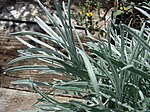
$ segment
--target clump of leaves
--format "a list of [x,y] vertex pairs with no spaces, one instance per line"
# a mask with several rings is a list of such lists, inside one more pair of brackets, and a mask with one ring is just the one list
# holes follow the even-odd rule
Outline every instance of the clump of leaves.
[[[78,7],[79,9],[78,14],[75,14],[75,18],[76,16],[75,20],[77,21],[77,25],[81,26],[85,26],[89,31],[89,32],[93,34],[96,32],[94,31],[99,31],[99,29],[105,26],[105,22],[103,25],[102,22],[103,21],[106,19],[106,15],[107,13],[110,9],[111,8],[113,7],[113,1],[109,1],[107,0],[107,1],[91,0],[85,0],[84,2],[79,4]],[[101,14],[103,13],[105,12],[105,14]],[[106,5],[107,3],[107,7]],[[104,11],[105,10],[107,11]]]
[[[149,20],[150,6],[150,2],[146,1],[147,0],[143,1],[139,0],[139,1],[134,2],[131,0],[130,1],[122,2],[121,2],[117,4],[116,3],[115,9],[117,10],[114,10],[114,18],[116,22],[116,24],[123,23],[127,25],[129,24],[127,23],[131,23],[130,26],[136,28],[136,29],[140,29],[141,28],[144,21],[150,21]],[[147,26],[149,26],[149,22],[147,22],[146,25]]]
[[[145,27],[147,22],[143,22],[142,27],[138,30],[124,24],[119,24],[119,26],[115,28],[115,23],[112,18],[108,27],[107,36],[108,36],[108,40],[101,38],[100,34],[98,39],[92,37],[90,33],[87,30],[87,36],[91,41],[85,43],[81,43],[79,36],[71,21],[70,6],[70,0],[68,0],[68,11],[66,11],[64,3],[63,4],[64,14],[62,14],[60,6],[57,4],[56,0],[54,2],[58,15],[51,15],[46,8],[39,2],[40,5],[47,15],[49,19],[53,24],[55,28],[55,30],[48,26],[44,21],[37,17],[37,22],[42,29],[47,33],[45,34],[35,32],[25,31],[13,33],[18,40],[30,48],[23,50],[19,51],[22,55],[22,56],[11,61],[9,64],[12,64],[22,60],[28,60],[34,58],[43,62],[48,63],[44,65],[26,65],[13,67],[6,70],[6,72],[11,72],[23,70],[38,70],[43,73],[58,74],[58,75],[70,77],[70,80],[66,81],[62,80],[56,80],[52,83],[48,82],[38,82],[30,80],[24,80],[12,82],[14,84],[29,84],[36,92],[40,94],[42,98],[39,98],[35,106],[45,111],[68,112],[91,112],[126,111],[150,111],[150,98],[149,94],[150,82],[150,39],[149,28]],[[68,94],[75,95],[83,99],[83,101],[72,100],[68,102],[61,102],[57,101],[48,95],[37,88],[39,86],[47,86],[53,88],[53,91],[57,90],[66,91]],[[46,39],[51,42],[55,43],[65,50],[66,54],[50,45],[49,45],[34,37],[35,35]],[[30,44],[20,36],[23,35],[35,42],[45,47],[43,48],[38,48]],[[94,58],[87,54],[86,50],[84,49],[84,45],[88,47],[90,51],[90,53],[94,55]],[[78,48],[74,41],[74,38],[77,38],[79,45]],[[114,41],[114,45],[110,43],[112,38]]]

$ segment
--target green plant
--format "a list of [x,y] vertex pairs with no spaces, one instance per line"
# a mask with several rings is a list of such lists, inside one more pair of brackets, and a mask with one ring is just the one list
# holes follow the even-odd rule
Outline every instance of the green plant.
[[[47,34],[43,34],[38,32],[25,31],[13,33],[18,40],[29,47],[28,49],[19,51],[24,56],[22,56],[11,61],[9,64],[12,64],[24,60],[28,60],[34,58],[41,61],[47,63],[44,65],[28,65],[12,67],[7,69],[6,72],[11,72],[23,70],[39,70],[43,73],[57,74],[71,78],[68,80],[57,80],[51,83],[47,82],[38,82],[30,80],[23,80],[11,82],[14,84],[29,84],[36,92],[40,94],[42,98],[39,98],[37,103],[34,105],[44,111],[69,112],[106,112],[117,111],[121,112],[128,111],[145,111],[145,112],[150,110],[150,88],[150,40],[149,27],[145,27],[146,22],[144,22],[140,30],[134,29],[129,26],[131,25],[119,24],[117,28],[112,19],[110,22],[107,33],[108,40],[101,38],[100,34],[98,39],[92,37],[92,36],[87,30],[87,36],[91,41],[85,43],[81,43],[80,39],[73,24],[71,23],[70,8],[70,0],[68,0],[68,13],[65,9],[65,5],[63,3],[64,14],[63,16],[59,6],[55,0],[54,2],[58,15],[58,17],[55,15],[52,16],[43,5],[39,2],[40,5],[47,15],[49,19],[53,24],[56,30],[53,30],[48,26],[39,18],[37,16],[37,22],[39,25]],[[39,86],[47,86],[53,88],[53,91],[50,91],[50,93],[56,90],[66,91],[69,94],[76,95],[84,100],[82,101],[78,101],[72,100],[68,102],[59,102],[49,96],[37,88]],[[65,54],[61,51],[52,47],[52,46],[45,43],[34,37],[35,35],[48,40],[51,42],[55,43],[64,49],[67,54]],[[38,48],[30,44],[26,41],[21,38],[21,35],[24,35],[28,38],[40,44],[46,48]],[[74,41],[74,38],[78,39],[79,47],[77,47]],[[85,45],[90,51],[90,55],[88,55],[84,46]],[[111,38],[115,41],[114,45],[111,44]],[[77,34],[74,37],[73,33]]]
[[128,1],[127,1],[116,3],[114,10],[114,14],[113,14],[115,22],[116,22],[116,24],[120,23],[124,23],[124,24],[128,25],[129,21],[131,23],[130,26],[136,28],[136,29],[140,29],[142,26],[143,21],[145,20],[146,21],[150,19],[148,18],[150,18],[148,13],[150,12],[149,8],[150,6],[150,2],[146,1],[148,0],[140,1],[141,0],[134,2],[132,2],[132,0]]
[[[101,11],[102,7],[101,9],[102,5],[101,2],[96,0],[97,1],[90,0],[86,0],[85,2],[78,5],[79,9],[78,15],[77,18],[74,19],[76,20],[78,25],[81,26],[85,26],[90,32],[91,33],[96,33],[94,32],[99,30],[98,29],[102,26],[99,26],[99,23],[103,20],[104,20],[101,14]],[[76,13],[75,15],[77,15]]]

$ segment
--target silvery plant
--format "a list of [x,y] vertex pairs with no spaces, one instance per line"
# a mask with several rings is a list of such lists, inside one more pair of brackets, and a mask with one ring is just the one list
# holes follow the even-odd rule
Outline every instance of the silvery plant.
[[[39,108],[39,112],[53,111],[58,112],[127,112],[131,111],[140,112],[146,112],[150,111],[150,32],[149,34],[150,29],[146,25],[148,21],[143,22],[140,30],[135,29],[130,27],[130,25],[120,24],[116,26],[113,19],[110,19],[109,27],[107,29],[107,39],[102,38],[100,34],[95,38],[87,31],[87,37],[89,41],[83,43],[80,39],[79,35],[72,22],[70,10],[71,4],[71,0],[68,0],[68,4],[67,9],[64,1],[62,4],[62,9],[59,5],[56,0],[54,0],[55,7],[57,11],[57,14],[50,14],[46,8],[38,1],[40,6],[46,14],[49,20],[53,25],[54,29],[47,25],[43,20],[36,16],[36,21],[45,33],[36,32],[32,31],[24,31],[12,33],[18,40],[28,47],[27,49],[23,50],[18,50],[21,56],[9,62],[9,64],[13,64],[18,62],[24,60],[36,59],[42,62],[43,65],[22,65],[13,67],[6,70],[6,72],[14,72],[28,70],[37,70],[41,73],[59,75],[67,78],[67,80],[56,79],[52,82],[39,82],[32,80],[21,80],[12,82],[12,84],[26,84],[30,85],[33,90],[38,93],[42,97],[37,99],[38,101],[33,105]],[[72,96],[82,99],[81,101],[75,99],[67,102],[60,102],[56,100],[52,97],[49,94],[54,93],[57,89],[62,95],[67,93]],[[63,49],[63,51],[56,48],[51,44],[46,43],[37,38],[37,36],[45,39],[51,43],[55,44]],[[45,86],[51,88],[48,95],[37,88],[40,86],[42,87]],[[31,44],[27,41],[22,38],[23,35],[30,40],[41,45],[43,47],[37,47]],[[140,9],[142,14],[144,14],[144,10]],[[110,43],[113,39],[114,44]],[[77,42],[73,41],[77,39]],[[147,16],[150,16],[148,13]]]

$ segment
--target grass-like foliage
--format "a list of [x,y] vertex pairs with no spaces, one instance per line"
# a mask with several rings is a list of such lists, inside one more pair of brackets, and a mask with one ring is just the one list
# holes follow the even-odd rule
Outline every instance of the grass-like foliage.
[[[47,82],[37,82],[29,80],[24,80],[12,82],[14,84],[29,84],[36,92],[40,94],[42,98],[37,99],[41,103],[37,103],[34,105],[44,111],[69,112],[96,112],[123,111],[121,112],[130,111],[150,111],[150,38],[149,27],[145,27],[147,23],[143,21],[143,24],[140,30],[135,29],[123,24],[119,24],[117,28],[112,19],[108,27],[107,34],[108,39],[107,41],[99,35],[97,39],[92,37],[87,30],[87,37],[90,41],[83,44],[81,42],[77,32],[73,25],[71,20],[70,9],[70,0],[68,0],[68,11],[65,7],[65,4],[63,4],[63,14],[60,7],[55,0],[54,3],[57,11],[57,15],[53,15],[49,13],[47,9],[39,1],[39,4],[45,12],[51,23],[53,23],[55,30],[50,27],[42,20],[38,17],[36,18],[37,22],[42,29],[46,32],[45,34],[37,32],[25,31],[13,33],[17,39],[27,46],[28,46],[28,49],[18,51],[22,54],[22,56],[11,61],[9,64],[12,64],[22,60],[37,59],[48,64],[43,65],[26,65],[13,67],[6,70],[6,72],[11,72],[23,70],[38,70],[44,73],[55,74],[67,77],[70,79],[66,81],[62,80],[57,80],[51,83]],[[68,102],[63,103],[57,101],[41,91],[37,87],[40,86],[47,86],[53,88],[53,91],[58,90],[64,91],[68,94],[75,95],[83,99],[83,101],[78,101],[72,100]],[[65,53],[60,50],[55,48],[51,45],[47,44],[36,38],[37,36],[46,39],[46,40],[56,44],[64,49]],[[26,36],[29,39],[43,46],[42,48],[38,48],[23,40],[22,35]],[[76,45],[74,39],[78,40],[78,46]],[[114,45],[110,43],[112,38],[114,41]],[[87,48],[90,55],[86,52]]]

